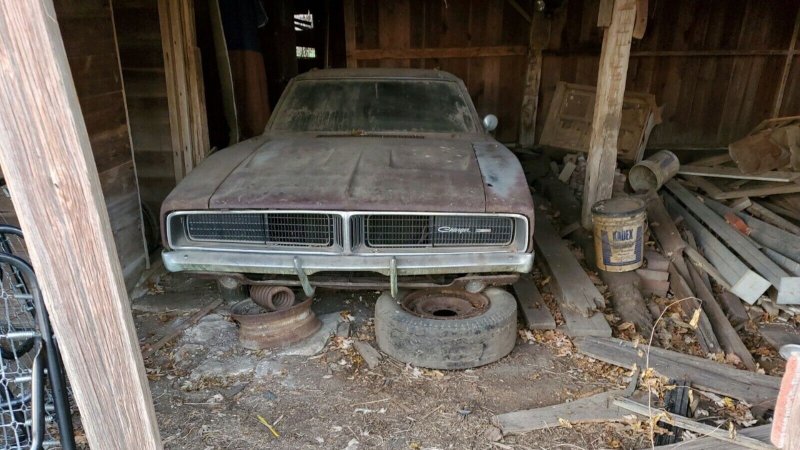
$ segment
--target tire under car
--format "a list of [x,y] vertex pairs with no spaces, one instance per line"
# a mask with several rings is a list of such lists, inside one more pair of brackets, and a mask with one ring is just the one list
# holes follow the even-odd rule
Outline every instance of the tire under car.
[[[421,367],[435,369],[463,369],[477,367],[496,361],[509,354],[515,345],[517,333],[517,306],[513,295],[499,288],[489,288],[478,294],[471,294],[461,291],[401,291],[395,300],[389,293],[382,294],[377,301],[375,313],[375,328],[377,343],[383,352],[400,361]],[[472,308],[462,301],[472,302]]]

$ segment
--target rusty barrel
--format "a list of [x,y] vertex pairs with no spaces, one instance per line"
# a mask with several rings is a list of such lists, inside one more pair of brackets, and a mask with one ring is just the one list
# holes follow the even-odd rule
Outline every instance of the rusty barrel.
[[643,239],[646,216],[645,202],[639,198],[631,197],[618,197],[598,202],[591,208],[592,215],[597,268],[610,272],[624,272],[633,270],[640,267],[643,262]]
[[656,153],[649,158],[638,163],[631,168],[628,175],[628,180],[630,185],[634,191],[657,191],[667,181],[676,175],[679,170],[680,166],[679,160],[675,154],[667,150],[663,150]]

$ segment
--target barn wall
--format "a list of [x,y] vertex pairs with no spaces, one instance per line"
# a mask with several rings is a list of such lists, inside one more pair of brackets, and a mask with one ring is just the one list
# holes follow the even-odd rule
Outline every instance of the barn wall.
[[435,57],[424,59],[358,59],[358,67],[399,67],[436,68],[456,74],[466,83],[480,116],[491,113],[498,115],[500,126],[496,132],[501,141],[516,141],[526,60],[525,49],[528,43],[529,25],[507,0],[469,0],[455,1],[427,0],[402,0],[387,2],[368,0],[353,0],[356,50],[384,49],[453,48],[505,47],[506,56],[480,56],[451,58]]
[[[653,93],[659,105],[664,105],[663,123],[655,128],[649,142],[651,148],[725,147],[771,114],[800,4],[795,0],[658,0],[650,0],[647,31],[641,42],[634,39],[628,77],[628,89]],[[505,0],[401,0],[389,2],[353,0],[356,49],[452,48],[456,47],[528,45],[528,22]],[[569,0],[549,16],[550,40],[544,50],[537,130],[538,138],[558,81],[595,85],[603,32],[596,26],[599,0]],[[382,66],[439,67],[464,79],[481,114],[492,112],[500,117],[499,138],[503,141],[516,141],[526,56],[521,55],[498,57],[359,60],[358,66]],[[796,53],[781,108],[781,115],[800,115],[800,54]],[[519,4],[530,13],[532,1],[518,0]]]
[[146,255],[142,231],[139,195],[127,121],[124,94],[110,5],[108,0],[55,0],[55,8],[68,59],[91,144],[126,285],[131,288],[138,279],[145,265]]
[[[642,40],[634,40],[626,89],[654,93],[658,103],[664,107],[662,124],[655,128],[649,142],[649,147],[726,147],[728,143],[741,137],[759,122],[771,115],[786,56],[778,53],[788,50],[800,2],[793,0],[773,0],[766,2],[755,0],[651,0],[646,34]],[[558,80],[587,84],[596,84],[598,58],[602,35],[596,25],[598,0],[571,0],[552,17],[552,33],[542,72],[542,108],[546,111]],[[794,70],[784,95],[782,115],[800,114],[800,74],[795,56]],[[542,130],[544,116],[540,116],[537,129]]]
[[161,203],[176,184],[170,128],[166,83],[157,0],[114,0],[114,13],[123,79],[125,83],[131,132],[142,200],[157,220]]

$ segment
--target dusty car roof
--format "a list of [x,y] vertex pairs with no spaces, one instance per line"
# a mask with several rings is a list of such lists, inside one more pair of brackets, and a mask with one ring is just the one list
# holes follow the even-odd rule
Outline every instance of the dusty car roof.
[[400,79],[431,79],[453,81],[460,81],[460,79],[454,75],[444,71],[429,69],[393,68],[350,68],[346,69],[332,69],[312,70],[299,75],[294,78],[298,80],[322,79],[359,78],[377,78]]

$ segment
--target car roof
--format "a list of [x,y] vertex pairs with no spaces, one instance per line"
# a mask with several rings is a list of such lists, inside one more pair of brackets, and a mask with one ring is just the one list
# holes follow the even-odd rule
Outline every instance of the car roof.
[[345,69],[316,69],[306,72],[295,77],[296,80],[331,79],[381,78],[390,79],[412,79],[435,80],[451,81],[460,82],[459,78],[450,73],[434,69],[391,68],[349,68]]

